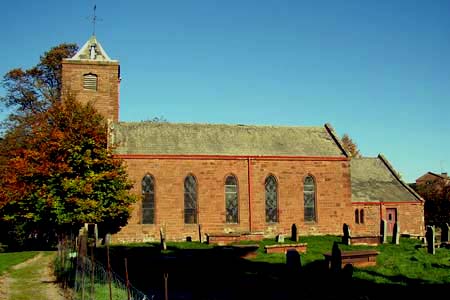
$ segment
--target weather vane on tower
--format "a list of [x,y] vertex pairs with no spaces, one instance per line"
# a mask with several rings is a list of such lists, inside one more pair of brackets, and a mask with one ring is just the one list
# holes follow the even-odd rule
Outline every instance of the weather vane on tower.
[[93,34],[91,35],[95,36],[96,27],[96,23],[97,21],[101,21],[101,19],[97,17],[96,12],[96,4],[94,4],[93,13],[93,17],[92,15],[91,20],[93,28]]

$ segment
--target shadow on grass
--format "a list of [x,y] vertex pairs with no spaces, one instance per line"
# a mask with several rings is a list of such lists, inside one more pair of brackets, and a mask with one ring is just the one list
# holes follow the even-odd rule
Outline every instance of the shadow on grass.
[[[388,276],[369,270],[363,270],[369,275],[381,277],[399,284],[377,284],[370,281],[352,279],[352,268],[347,268],[336,274],[329,271],[327,266],[323,260],[315,260],[301,267],[299,272],[292,271],[283,263],[272,263],[240,258],[245,254],[245,249],[229,247],[201,247],[197,249],[181,249],[169,246],[167,251],[161,251],[158,245],[150,244],[144,247],[113,246],[110,253],[112,267],[120,276],[125,277],[124,258],[128,259],[128,270],[130,282],[137,288],[148,295],[155,295],[154,300],[164,299],[164,273],[168,274],[169,299],[210,299],[220,300],[243,299],[362,299],[421,299],[429,293],[437,295],[434,291],[443,291],[449,289],[449,285],[431,285],[424,281],[400,276]],[[99,248],[96,255],[99,260],[106,262],[105,248]]]

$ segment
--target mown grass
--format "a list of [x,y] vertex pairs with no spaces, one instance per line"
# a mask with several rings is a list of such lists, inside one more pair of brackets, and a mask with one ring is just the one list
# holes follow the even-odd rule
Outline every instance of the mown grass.
[[18,252],[0,253],[0,275],[1,275],[9,270],[14,266],[27,260],[35,256],[40,252],[36,251],[25,251],[23,252]]

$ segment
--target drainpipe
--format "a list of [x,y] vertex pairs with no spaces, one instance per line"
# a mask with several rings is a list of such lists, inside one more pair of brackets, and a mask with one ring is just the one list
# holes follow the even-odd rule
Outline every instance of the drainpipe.
[[252,232],[252,218],[251,203],[252,193],[251,180],[252,176],[251,171],[251,161],[250,157],[247,158],[248,176],[248,206],[249,224],[249,232]]

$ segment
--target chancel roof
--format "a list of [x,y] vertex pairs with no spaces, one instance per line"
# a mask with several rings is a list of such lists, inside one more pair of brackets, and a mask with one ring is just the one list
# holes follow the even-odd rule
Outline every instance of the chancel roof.
[[90,38],[80,49],[72,58],[68,59],[69,61],[72,60],[86,60],[90,61],[113,62],[117,62],[117,60],[112,60],[108,55],[94,35],[90,37]]
[[307,156],[348,157],[330,125],[322,127],[257,126],[249,125],[199,124],[160,123],[144,122],[120,122],[110,124],[110,144],[114,146],[115,154],[205,155],[254,156]]
[[398,174],[384,156],[380,155],[375,158],[353,158],[350,163],[351,169],[352,202],[393,202],[416,201],[420,201],[423,199],[405,183],[402,180]]

